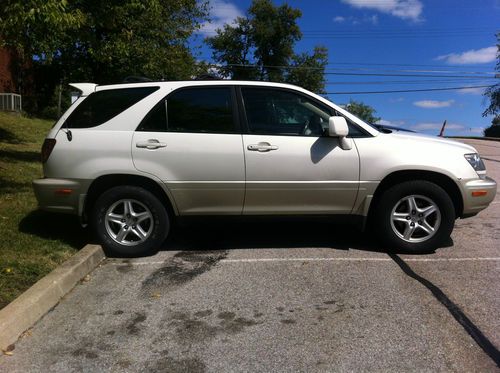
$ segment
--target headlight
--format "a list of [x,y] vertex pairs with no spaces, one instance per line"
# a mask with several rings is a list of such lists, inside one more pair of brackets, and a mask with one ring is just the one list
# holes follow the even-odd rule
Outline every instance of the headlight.
[[479,155],[480,154],[474,153],[470,153],[472,154],[465,154],[464,156],[469,163],[474,169],[476,171],[485,171],[486,169],[484,164]]

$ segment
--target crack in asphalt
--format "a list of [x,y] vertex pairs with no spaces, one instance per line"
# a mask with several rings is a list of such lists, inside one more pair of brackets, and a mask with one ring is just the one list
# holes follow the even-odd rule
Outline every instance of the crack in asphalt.
[[414,272],[408,264],[398,256],[394,254],[388,254],[401,269],[405,274],[419,282],[427,288],[439,302],[445,306],[449,312],[455,319],[474,340],[478,345],[495,363],[500,368],[500,352],[484,334],[465,314],[441,289],[428,280]]

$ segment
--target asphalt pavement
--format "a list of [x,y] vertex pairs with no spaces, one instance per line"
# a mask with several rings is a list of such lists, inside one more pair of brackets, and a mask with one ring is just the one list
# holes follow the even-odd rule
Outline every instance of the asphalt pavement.
[[[457,221],[451,240],[446,246],[428,255],[391,254],[349,225],[321,221],[269,221],[193,223],[177,229],[176,234],[159,253],[151,257],[126,260],[109,258],[16,343],[13,356],[0,356],[0,372],[144,372],[229,372],[440,371],[472,372],[498,371],[500,340],[500,198],[498,194],[492,205],[476,217]],[[500,182],[500,142],[471,141],[485,158],[489,175]]]

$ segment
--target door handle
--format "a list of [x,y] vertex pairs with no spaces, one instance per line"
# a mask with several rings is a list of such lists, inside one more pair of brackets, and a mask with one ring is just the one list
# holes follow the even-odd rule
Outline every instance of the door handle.
[[160,148],[166,147],[168,145],[165,143],[158,142],[160,141],[156,139],[148,139],[147,141],[139,142],[136,143],[136,147],[139,148],[145,148],[150,150],[154,150]]
[[268,151],[277,150],[279,149],[279,147],[275,145],[272,145],[266,142],[261,142],[257,144],[252,144],[247,146],[247,149],[251,151],[268,152]]

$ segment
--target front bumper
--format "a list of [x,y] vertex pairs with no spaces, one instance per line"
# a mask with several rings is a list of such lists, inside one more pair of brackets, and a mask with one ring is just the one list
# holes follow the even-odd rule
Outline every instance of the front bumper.
[[86,183],[79,180],[56,179],[52,178],[45,178],[43,179],[38,179],[33,181],[34,192],[40,208],[46,211],[57,212],[82,215],[87,187]]
[[486,177],[483,179],[478,179],[462,181],[461,184],[464,195],[464,200],[463,217],[477,214],[480,211],[486,208],[494,200],[497,190],[497,183],[493,179]]

